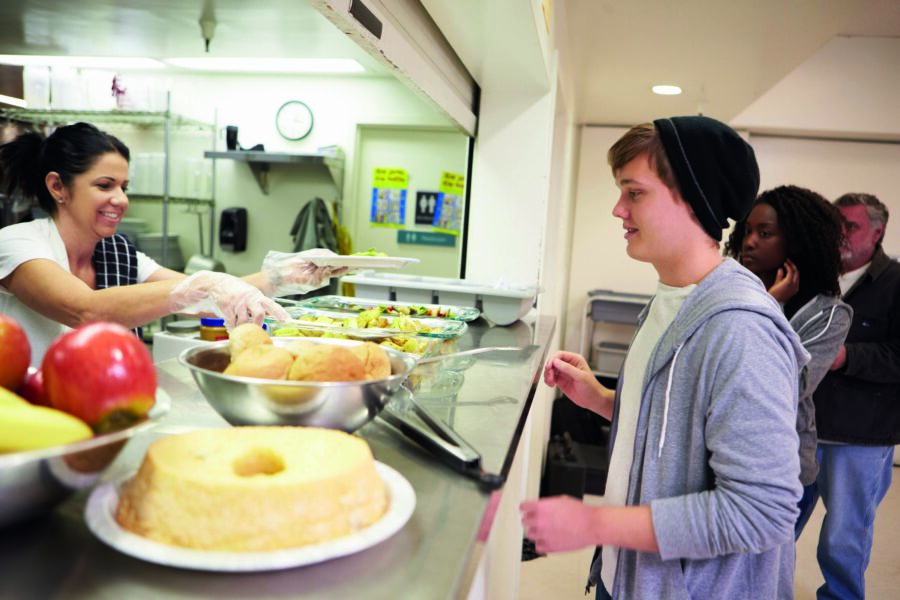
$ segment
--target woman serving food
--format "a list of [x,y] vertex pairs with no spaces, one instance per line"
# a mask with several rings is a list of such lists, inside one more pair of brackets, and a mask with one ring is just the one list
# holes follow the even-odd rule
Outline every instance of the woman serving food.
[[27,198],[34,198],[49,217],[0,229],[0,312],[9,314],[23,326],[32,344],[32,364],[39,365],[49,343],[64,331],[87,322],[112,321],[132,329],[172,313],[221,315],[230,325],[250,321],[260,323],[266,315],[285,320],[287,313],[270,297],[301,293],[320,287],[331,277],[346,270],[315,265],[307,259],[311,256],[334,253],[320,248],[299,253],[268,253],[261,271],[242,278],[204,270],[188,276],[162,266],[138,250],[116,230],[128,208],[129,150],[119,139],[85,122],[61,127],[45,138],[37,132],[26,132],[0,147],[0,181],[7,196],[18,190]]

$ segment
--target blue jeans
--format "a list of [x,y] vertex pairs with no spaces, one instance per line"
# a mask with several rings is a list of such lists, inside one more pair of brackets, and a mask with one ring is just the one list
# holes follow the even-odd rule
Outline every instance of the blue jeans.
[[826,511],[819,539],[817,558],[825,583],[817,591],[817,600],[842,600],[863,599],[865,594],[865,572],[870,559],[876,510],[891,484],[894,447],[826,444],[820,443],[817,450],[817,458],[820,468],[816,483]]
[[819,498],[818,488],[815,481],[810,484],[803,487],[803,494],[798,504],[800,512],[795,523],[795,541],[799,538],[814,510]]

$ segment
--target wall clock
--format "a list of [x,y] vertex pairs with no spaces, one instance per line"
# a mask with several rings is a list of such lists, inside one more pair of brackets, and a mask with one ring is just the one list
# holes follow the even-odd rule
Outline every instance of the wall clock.
[[292,100],[283,104],[278,110],[276,116],[276,127],[279,134],[284,138],[288,140],[295,141],[301,140],[308,136],[312,130],[314,122],[313,114],[310,108],[304,102],[297,100]]

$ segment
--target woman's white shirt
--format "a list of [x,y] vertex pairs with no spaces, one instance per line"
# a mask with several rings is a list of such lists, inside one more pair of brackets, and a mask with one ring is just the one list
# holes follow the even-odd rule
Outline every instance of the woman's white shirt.
[[[54,221],[48,217],[29,222],[12,225],[0,229],[0,278],[6,277],[22,264],[30,260],[39,259],[51,260],[61,266],[65,271],[70,272],[68,257],[65,246]],[[25,330],[31,345],[31,364],[39,367],[48,346],[56,337],[70,328],[37,313],[22,303],[4,287],[0,285],[0,311],[15,319]],[[142,283],[154,272],[160,268],[159,264],[141,252],[137,252],[138,264],[137,280]]]

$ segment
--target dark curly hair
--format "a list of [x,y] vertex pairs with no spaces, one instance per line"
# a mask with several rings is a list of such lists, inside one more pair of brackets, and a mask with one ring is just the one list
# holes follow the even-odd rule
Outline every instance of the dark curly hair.
[[[794,298],[804,303],[816,295],[840,296],[841,251],[844,241],[843,224],[844,220],[839,210],[818,193],[803,187],[788,185],[768,190],[759,195],[754,204],[767,204],[776,212],[779,226],[787,240],[787,255],[799,270],[799,291]],[[724,255],[739,259],[746,230],[746,218],[737,222],[725,245]]]

